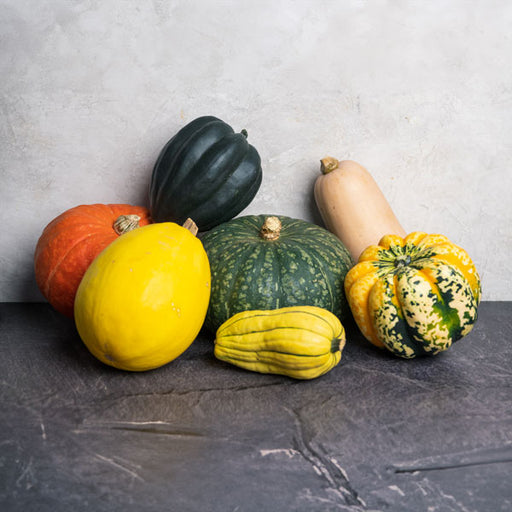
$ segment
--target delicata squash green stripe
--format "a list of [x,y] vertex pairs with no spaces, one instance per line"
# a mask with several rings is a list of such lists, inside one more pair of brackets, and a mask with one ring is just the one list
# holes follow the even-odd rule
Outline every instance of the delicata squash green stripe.
[[327,310],[314,306],[294,306],[269,311],[257,310],[240,312],[229,319],[220,326],[216,334],[214,354],[218,359],[251,371],[284,375],[298,379],[312,379],[324,374],[330,370],[340,362],[341,354],[345,344],[345,330],[338,318]]

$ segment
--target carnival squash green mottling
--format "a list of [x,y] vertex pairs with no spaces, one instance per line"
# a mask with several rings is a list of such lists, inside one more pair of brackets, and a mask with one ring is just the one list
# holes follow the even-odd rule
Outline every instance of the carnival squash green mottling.
[[151,216],[154,222],[174,222],[181,225],[187,218],[191,218],[201,231],[205,231],[236,216],[251,202],[261,185],[262,173],[260,156],[255,148],[248,143],[246,130],[236,133],[230,126],[214,116],[204,116],[193,120],[172,137],[163,148],[155,164],[152,175],[149,195]]
[[339,239],[325,229],[308,222],[283,216],[254,215],[239,217],[214,228],[201,238],[209,258],[212,271],[212,293],[205,325],[211,331],[215,332],[219,326],[235,314],[247,310],[269,310],[291,306],[315,306],[323,308],[338,316],[342,322],[351,314],[345,298],[343,283],[346,274],[353,263],[348,252]]
[[345,281],[345,291],[355,320],[364,336],[376,346],[385,347],[398,356],[408,358],[429,354],[434,355],[449,348],[453,343],[469,333],[477,319],[477,311],[481,294],[480,278],[472,261],[467,253],[443,235],[431,235],[421,232],[414,232],[403,238],[396,235],[385,235],[377,245],[368,247],[361,255],[358,262],[347,275]]

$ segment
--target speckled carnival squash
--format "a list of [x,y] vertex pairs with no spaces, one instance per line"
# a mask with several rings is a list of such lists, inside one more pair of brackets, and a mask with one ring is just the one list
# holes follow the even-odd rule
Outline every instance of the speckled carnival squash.
[[216,334],[214,354],[218,359],[242,368],[256,372],[285,375],[297,379],[313,379],[325,374],[339,363],[345,343],[345,332],[343,326],[335,315],[325,309],[312,306],[296,306],[267,311],[246,311],[238,313],[221,325]]
[[74,310],[77,329],[83,342],[94,356],[104,363],[123,370],[142,371],[159,367],[173,360],[189,347],[201,329],[207,310],[210,292],[210,270],[207,256],[199,239],[187,229],[174,223],[155,223],[131,231],[118,238],[97,256],[84,275],[77,291]]
[[144,207],[125,204],[92,204],[76,206],[64,212],[51,221],[44,229],[37,243],[34,258],[34,266],[36,281],[41,293],[56,310],[69,317],[73,317],[73,310],[76,291],[85,272],[95,257],[106,247],[121,235],[137,227],[150,224],[149,211]]
[[154,222],[172,221],[182,225],[186,218],[192,218],[201,232],[205,231],[236,216],[251,202],[261,185],[262,173],[260,156],[255,148],[248,143],[246,129],[237,134],[227,123],[213,116],[202,116],[190,122],[168,141],[160,153],[153,170],[149,194],[151,215]]
[[467,253],[443,235],[414,232],[403,238],[396,235],[385,235],[378,244],[368,247],[361,255],[357,264],[348,272],[345,282],[346,295],[356,322],[364,336],[376,346],[385,347],[397,356],[408,358],[429,354],[433,355],[445,350],[453,343],[469,333],[477,319],[477,313],[481,292],[480,278],[472,261]]
[[326,309],[340,318],[342,322],[351,314],[344,294],[343,283],[346,273],[353,263],[348,252],[340,240],[326,229],[305,221],[284,216],[251,215],[239,217],[214,228],[203,236],[202,240],[210,261],[212,272],[212,290],[210,304],[205,324],[208,329],[215,332],[219,326],[235,314],[247,310],[270,310],[284,307],[310,305]]

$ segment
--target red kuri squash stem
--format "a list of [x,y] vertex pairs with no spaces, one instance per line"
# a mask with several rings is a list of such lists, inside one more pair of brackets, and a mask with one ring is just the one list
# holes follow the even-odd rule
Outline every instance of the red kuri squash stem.
[[122,215],[117,218],[113,224],[113,228],[115,232],[119,235],[121,235],[127,232],[139,227],[139,222],[142,218],[140,216],[133,214],[126,215]]

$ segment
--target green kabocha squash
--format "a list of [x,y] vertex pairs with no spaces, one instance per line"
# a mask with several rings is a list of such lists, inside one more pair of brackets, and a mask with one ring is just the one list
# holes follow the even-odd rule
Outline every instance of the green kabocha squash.
[[216,227],[201,237],[209,259],[212,272],[212,287],[210,303],[205,324],[206,328],[213,332],[234,314],[248,310],[269,310],[292,306],[316,306],[326,309],[340,318],[342,322],[351,314],[344,293],[343,282],[346,274],[353,264],[346,248],[336,236],[319,226],[302,220],[281,216],[252,215],[239,217]]
[[357,263],[348,273],[345,280],[346,293],[354,318],[362,333],[370,342],[379,347],[385,347],[397,356],[410,359],[420,355],[434,355],[449,348],[455,342],[470,332],[477,319],[477,309],[480,301],[481,287],[479,275],[469,255],[443,235],[414,232],[403,238],[397,235],[385,235],[377,245],[373,245],[364,250]]
[[150,211],[153,222],[174,222],[181,225],[188,218],[193,219],[200,231],[205,231],[238,215],[252,200],[259,189],[262,179],[261,159],[257,151],[247,140],[247,132],[236,133],[228,124],[213,116],[203,116],[194,120],[182,128],[163,148],[154,166],[150,186]]
[[244,311],[235,315],[220,326],[216,334],[214,353],[215,357],[223,361],[254,372],[285,375],[297,379],[313,379],[328,372],[339,363],[345,343],[345,332],[343,326],[335,315],[324,309],[312,306],[296,306],[267,311]]

